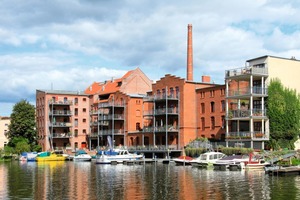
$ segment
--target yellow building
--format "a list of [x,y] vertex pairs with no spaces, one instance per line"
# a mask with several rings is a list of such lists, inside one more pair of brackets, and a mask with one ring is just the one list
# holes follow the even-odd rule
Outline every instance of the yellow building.
[[297,91],[297,93],[300,93],[300,81],[299,77],[300,71],[300,60],[298,60],[294,57],[288,58],[284,58],[266,55],[267,56],[264,56],[252,59],[246,61],[248,66],[260,65],[261,67],[264,66],[269,69],[268,70],[268,77],[266,81],[267,86],[268,85],[271,79],[278,78],[284,86]]
[[8,117],[1,117],[0,115],[0,148],[3,148],[8,142],[8,140],[6,136],[5,137],[5,133],[8,131],[8,127],[10,123],[10,118]]

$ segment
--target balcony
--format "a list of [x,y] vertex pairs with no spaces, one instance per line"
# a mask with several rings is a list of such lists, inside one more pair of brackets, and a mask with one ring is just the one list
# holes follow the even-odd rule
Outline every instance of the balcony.
[[247,87],[248,88],[240,88],[237,90],[236,88],[228,91],[227,96],[228,97],[233,97],[248,96],[252,94],[252,95],[258,96],[262,95],[260,96],[266,96],[268,95],[268,91],[267,88],[259,87],[252,87],[252,93],[251,92],[251,88]]
[[107,121],[98,121],[100,122],[95,121],[94,122],[90,122],[90,126],[99,126],[97,125],[102,126],[108,126],[109,124],[109,122]]
[[226,140],[268,140],[269,138],[268,134],[260,131],[256,131],[252,132],[247,131],[245,132],[231,132],[227,133],[226,138]]
[[178,114],[178,109],[174,108],[170,108],[172,107],[165,109],[166,108],[160,109],[156,109],[155,111],[155,115],[159,115],[172,114]]
[[54,111],[50,111],[49,114],[49,115],[58,116],[71,116],[72,114],[73,113],[69,110],[52,110]]
[[251,114],[251,110],[245,110],[240,109],[236,110],[230,110],[227,115],[227,119],[244,118],[251,118],[249,117],[258,118],[264,118],[268,117],[266,115],[266,111],[261,109],[252,109],[252,113]]
[[53,133],[52,137],[55,138],[68,138],[72,137],[72,133]]
[[51,123],[50,121],[49,126],[50,127],[72,127],[72,124],[69,122],[55,122]]
[[124,129],[110,129],[108,130],[100,130],[99,133],[100,137],[102,135],[113,135],[111,134],[118,135],[124,135],[125,131]]
[[111,119],[116,120],[124,120],[124,114],[112,114],[108,115],[103,115],[103,118],[98,119],[101,121],[102,120],[113,120]]
[[125,103],[115,103],[117,102],[113,103],[109,103],[105,102],[107,103],[100,103],[98,104],[98,108],[102,108],[117,107],[125,107]]
[[150,126],[144,126],[143,128],[143,132],[177,132],[179,131],[177,126],[167,125],[169,126],[158,126],[154,127]]
[[55,100],[51,99],[47,102],[51,105],[72,105],[73,103],[73,101],[71,100]]
[[179,100],[179,94],[175,95],[177,94],[169,94],[171,95],[163,94],[158,94],[156,95],[148,96],[143,99],[145,102],[150,101],[150,102],[152,101],[167,100]]
[[230,78],[240,76],[258,75],[261,76],[268,76],[268,69],[267,67],[255,66],[247,66],[249,67],[235,68],[237,69],[226,70],[225,72],[225,76],[226,78]]

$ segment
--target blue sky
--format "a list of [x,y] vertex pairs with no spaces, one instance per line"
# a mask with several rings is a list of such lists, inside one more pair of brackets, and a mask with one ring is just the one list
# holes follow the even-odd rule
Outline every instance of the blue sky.
[[300,11],[300,4],[295,0],[225,0],[200,0],[180,1],[166,0],[162,1],[144,0],[117,0],[113,1],[101,0],[86,1],[80,0],[26,0],[1,0],[0,5],[0,73],[1,80],[0,89],[0,116],[9,116],[15,103],[24,98],[34,105],[36,89],[79,90],[83,90],[95,81],[103,81],[108,79],[121,77],[126,71],[139,67],[153,82],[166,74],[170,74],[186,78],[186,58],[187,24],[193,24],[194,70],[194,81],[201,81],[201,75],[210,75],[213,81],[220,84],[224,83],[224,74],[226,69],[242,67],[247,59],[266,55],[270,55],[289,58],[293,56],[300,59],[300,19],[298,15]]

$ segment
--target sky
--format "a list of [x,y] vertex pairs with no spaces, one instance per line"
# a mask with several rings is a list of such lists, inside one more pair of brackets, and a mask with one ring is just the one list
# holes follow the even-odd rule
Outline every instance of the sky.
[[295,57],[300,59],[300,5],[298,0],[202,0],[110,0],[0,0],[0,7],[0,116],[9,116],[15,104],[24,99],[35,106],[35,95],[37,89],[82,91],[95,81],[99,82],[121,77],[128,71],[138,67],[154,82],[167,74],[186,78],[187,42],[187,24],[193,24],[193,49],[194,81],[201,82],[201,75],[209,75],[214,83],[224,84],[224,78],[225,70],[244,66],[246,60],[266,55],[288,58]]

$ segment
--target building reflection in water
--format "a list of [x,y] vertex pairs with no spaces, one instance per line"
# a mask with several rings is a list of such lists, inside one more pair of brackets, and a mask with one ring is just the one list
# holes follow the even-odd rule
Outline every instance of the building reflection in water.
[[300,199],[300,181],[299,176],[279,177],[273,177],[257,171],[238,171],[234,172],[230,171],[220,171],[208,170],[185,166],[181,166],[157,164],[135,165],[128,166],[123,164],[115,165],[97,165],[93,162],[55,162],[33,163],[22,163],[15,161],[0,165],[0,199],[192,199],[296,199]]

